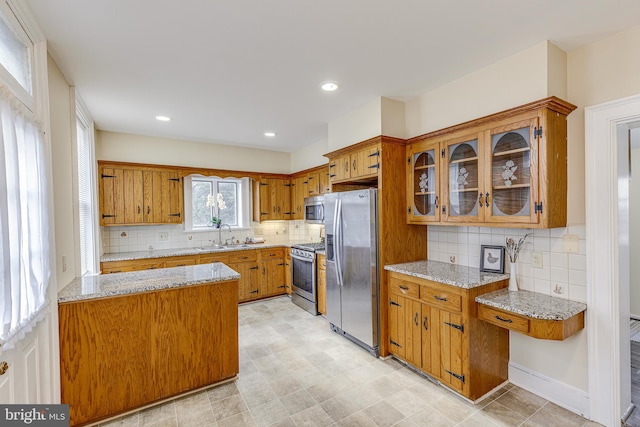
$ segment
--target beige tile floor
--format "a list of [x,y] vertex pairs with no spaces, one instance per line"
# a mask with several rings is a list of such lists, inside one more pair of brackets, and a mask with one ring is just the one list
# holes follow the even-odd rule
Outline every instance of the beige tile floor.
[[216,427],[267,426],[281,427],[308,426],[354,427],[393,426],[399,427],[434,426],[598,426],[587,420],[519,387],[508,385],[477,405],[470,404],[412,371],[393,359],[384,360],[376,359],[347,340],[330,331],[326,319],[313,316],[293,305],[286,296],[274,299],[239,306],[240,375],[237,380],[106,423],[101,426],[189,427],[210,426]]

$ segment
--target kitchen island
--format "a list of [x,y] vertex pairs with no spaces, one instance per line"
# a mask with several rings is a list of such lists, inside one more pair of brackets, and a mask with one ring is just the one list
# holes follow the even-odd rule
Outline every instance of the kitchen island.
[[222,263],[201,265],[77,278],[59,293],[59,317],[62,403],[70,404],[70,425],[80,425],[91,423],[236,377],[239,371],[237,302],[239,274]]

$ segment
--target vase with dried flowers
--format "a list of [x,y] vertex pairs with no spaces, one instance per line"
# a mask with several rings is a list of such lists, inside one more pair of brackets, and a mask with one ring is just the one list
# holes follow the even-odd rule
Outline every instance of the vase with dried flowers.
[[519,253],[527,238],[527,237],[533,233],[527,233],[516,242],[514,239],[510,237],[506,238],[506,253],[508,254],[510,262],[510,273],[509,284],[508,291],[518,291],[517,276],[517,260]]
[[210,193],[207,198],[206,206],[212,209],[212,218],[209,225],[215,228],[220,228],[222,221],[220,214],[220,210],[224,210],[226,208],[226,204],[221,193],[217,193],[217,197]]

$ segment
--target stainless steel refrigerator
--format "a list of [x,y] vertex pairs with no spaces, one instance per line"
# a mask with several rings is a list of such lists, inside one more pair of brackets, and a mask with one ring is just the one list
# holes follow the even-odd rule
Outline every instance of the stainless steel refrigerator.
[[379,356],[378,252],[377,247],[378,237],[377,189],[369,189],[325,194],[326,271],[326,315],[332,330],[342,335],[368,350],[374,356]]

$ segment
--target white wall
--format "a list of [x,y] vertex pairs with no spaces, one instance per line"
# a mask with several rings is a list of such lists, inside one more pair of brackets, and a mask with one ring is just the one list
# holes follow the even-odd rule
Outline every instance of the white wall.
[[306,146],[297,151],[291,153],[291,172],[293,173],[314,167],[327,164],[329,159],[323,156],[329,151],[327,138],[314,143]]
[[[71,138],[71,125],[75,123],[75,107],[72,103],[70,95],[70,87],[62,73],[50,56],[48,62],[49,71],[48,75],[49,85],[51,128],[53,190],[56,245],[55,244],[57,281],[60,290],[74,279],[76,270],[76,264],[81,261],[75,259],[77,241],[74,240],[74,207],[72,174],[73,170],[73,146]],[[62,270],[62,255],[66,256],[67,262],[67,271]]]
[[[406,103],[407,128],[407,138],[412,137],[468,121],[553,95],[564,95],[549,92],[550,89],[558,90],[559,82],[555,78],[553,84],[549,85],[548,66],[550,58],[554,60],[554,72],[557,68],[555,62],[557,54],[556,47],[545,41],[494,64],[472,73],[452,82],[420,95]],[[551,49],[554,53],[550,54]]]
[[362,106],[328,123],[328,147],[329,151],[334,151],[377,136],[381,135],[382,129],[382,102],[380,96]]
[[630,264],[630,314],[640,320],[640,148],[631,149],[631,180],[629,184],[629,189],[630,203],[629,207],[630,229],[629,238],[630,242],[629,246]]
[[406,118],[405,109],[406,111],[405,103],[400,101],[384,97],[381,97],[381,135],[405,139],[406,137]]
[[140,163],[209,168],[218,169],[290,174],[291,162],[291,157],[290,153],[249,148],[190,141],[145,136],[104,131],[97,131],[96,154],[98,160],[107,160]]

